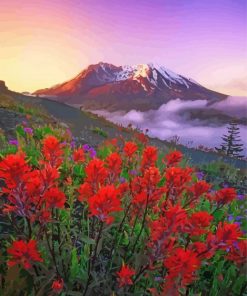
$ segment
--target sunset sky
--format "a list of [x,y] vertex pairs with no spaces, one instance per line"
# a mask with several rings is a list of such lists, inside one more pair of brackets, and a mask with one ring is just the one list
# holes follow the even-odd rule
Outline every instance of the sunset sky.
[[192,78],[209,88],[231,95],[247,95],[247,0],[128,0],[0,0],[0,80],[5,80],[8,87],[13,90],[20,91],[32,91],[62,82],[73,77],[89,64],[104,61],[118,65],[157,62],[178,73]]

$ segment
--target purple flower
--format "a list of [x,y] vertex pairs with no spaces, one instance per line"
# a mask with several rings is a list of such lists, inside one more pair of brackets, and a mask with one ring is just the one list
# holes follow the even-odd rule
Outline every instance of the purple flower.
[[242,194],[238,194],[237,197],[238,200],[244,200],[245,198],[246,197]]
[[241,224],[240,222],[239,222],[234,222],[234,224],[238,225],[240,228]]
[[235,241],[234,243],[233,241],[233,246],[237,249],[239,249],[239,245],[237,241]]
[[233,215],[229,215],[228,217],[228,221],[233,221],[234,219]]
[[200,171],[198,172],[196,172],[196,177],[197,175],[198,180],[202,180],[204,176],[204,173]]
[[85,144],[82,146],[84,151],[87,152],[90,150],[90,146],[87,144]]
[[137,171],[135,170],[131,170],[129,173],[134,176],[137,175]]
[[237,216],[236,215],[235,220],[238,221],[242,220],[243,216]]
[[91,158],[94,158],[96,155],[97,154],[94,148],[90,148],[89,151],[88,151]]
[[226,188],[230,187],[229,186],[229,184],[225,183],[223,183],[223,187]]
[[30,135],[34,134],[33,133],[33,129],[28,127],[25,127],[24,129],[25,133],[29,134]]
[[119,181],[121,184],[126,182],[126,179],[124,177],[120,177]]
[[73,150],[74,149],[76,145],[75,141],[71,141],[70,146]]
[[9,140],[9,144],[12,145],[18,146],[18,140],[14,139],[13,140]]

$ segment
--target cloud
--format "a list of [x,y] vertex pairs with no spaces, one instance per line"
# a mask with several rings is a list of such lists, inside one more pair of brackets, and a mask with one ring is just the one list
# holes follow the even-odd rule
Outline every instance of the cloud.
[[228,96],[227,99],[220,102],[216,103],[213,105],[212,106],[213,108],[218,110],[223,111],[227,114],[231,116],[235,116],[238,118],[247,117],[247,97],[243,96]]
[[[151,110],[144,112],[132,110],[127,113],[123,111],[116,112],[102,111],[102,110],[94,112],[105,117],[112,122],[119,123],[126,126],[130,123],[134,125],[134,126],[143,130],[148,129],[149,131],[149,135],[161,139],[169,139],[177,135],[180,139],[181,143],[186,144],[193,142],[192,146],[204,145],[208,147],[215,147],[221,145],[221,136],[227,132],[227,125],[216,126],[211,124],[209,120],[207,125],[203,122],[197,119],[195,120],[189,120],[183,111],[201,108],[207,108],[207,101],[202,100],[192,101],[181,101],[180,99],[176,99],[160,106],[159,110]],[[221,110],[223,106],[226,109],[233,110],[233,106],[243,108],[243,100],[230,97],[223,102],[212,106]],[[247,147],[247,128],[244,126],[240,126],[241,137],[244,143],[245,147]]]

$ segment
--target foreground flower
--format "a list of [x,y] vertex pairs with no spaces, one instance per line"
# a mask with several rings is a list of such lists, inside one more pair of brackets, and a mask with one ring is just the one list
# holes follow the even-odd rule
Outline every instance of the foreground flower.
[[84,150],[81,148],[79,148],[73,152],[73,158],[74,162],[79,163],[83,163],[85,160]]
[[174,254],[173,254],[164,261],[164,265],[168,270],[168,275],[166,276],[167,284],[170,285],[175,281],[179,280],[180,281],[181,281],[180,285],[183,287],[191,283],[195,278],[195,271],[199,270],[200,265],[200,261],[197,257],[196,253],[190,250],[185,250],[181,248],[179,248],[175,250]]
[[124,153],[128,156],[127,157],[131,158],[135,152],[136,152],[138,148],[136,144],[132,142],[126,142],[124,147],[123,149]]
[[60,279],[54,280],[52,284],[52,288],[53,292],[57,294],[61,293],[61,290],[62,292],[64,286],[64,282],[62,278]]
[[120,206],[120,201],[118,197],[117,198],[118,192],[118,191],[114,186],[110,185],[103,187],[101,187],[97,194],[90,198],[89,199],[89,209],[91,213],[91,216],[96,216],[100,221],[105,222],[108,224],[112,223],[114,219],[112,216],[113,213],[122,210]]
[[12,246],[7,249],[8,254],[12,257],[8,262],[8,266],[12,267],[18,264],[22,265],[25,269],[27,269],[31,268],[33,263],[36,262],[43,262],[43,260],[40,255],[40,254],[37,249],[37,244],[35,240],[30,240],[27,244],[24,240],[20,240],[18,241],[14,241],[12,245]]
[[66,200],[65,194],[57,188],[56,187],[54,188],[50,188],[44,195],[45,201],[46,199],[47,208],[63,208]]
[[216,192],[215,197],[214,196],[215,201],[219,204],[224,204],[229,203],[235,199],[237,198],[237,194],[234,188],[224,188]]
[[61,143],[60,143],[56,137],[50,135],[45,138],[43,142],[43,149],[42,149],[45,159],[50,162],[51,165],[57,167],[62,163],[62,158],[61,158],[63,154],[62,147]]
[[14,139],[15,140],[9,140],[9,144],[11,145],[18,146],[18,140]]
[[30,167],[28,165],[25,159],[25,154],[23,153],[20,153],[16,154],[10,154],[3,159],[0,163],[0,178],[4,179],[8,188],[13,188],[17,186],[21,181],[23,178],[24,174],[30,171]]
[[171,166],[175,166],[181,162],[183,155],[180,151],[174,151],[165,156],[167,166],[169,167]]
[[132,276],[135,275],[135,270],[131,268],[124,264],[123,264],[120,271],[118,272],[117,273],[118,277],[119,287],[122,287],[128,285],[133,285]]

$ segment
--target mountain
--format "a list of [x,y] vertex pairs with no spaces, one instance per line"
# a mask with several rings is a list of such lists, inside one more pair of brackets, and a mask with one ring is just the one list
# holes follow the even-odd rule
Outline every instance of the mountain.
[[110,64],[101,62],[95,65],[91,65],[74,78],[61,84],[56,85],[50,88],[38,90],[33,94],[40,96],[45,96],[61,102],[92,110],[105,109],[110,111],[123,110],[128,111],[132,109],[143,111],[151,109],[157,109],[163,104],[171,100],[179,98],[182,100],[207,100],[209,105],[222,100],[228,96],[215,92],[204,87],[191,79],[175,73],[162,66],[154,64],[143,64],[132,66],[117,66]]

